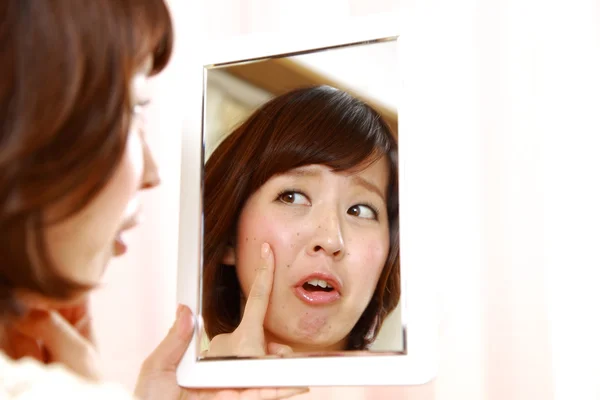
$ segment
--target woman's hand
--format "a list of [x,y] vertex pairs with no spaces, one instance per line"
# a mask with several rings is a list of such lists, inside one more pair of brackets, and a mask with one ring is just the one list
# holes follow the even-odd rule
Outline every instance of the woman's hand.
[[45,310],[33,309],[24,317],[5,326],[4,337],[4,349],[9,356],[15,359],[30,357],[47,364],[54,363],[61,363],[83,377],[94,380],[99,380],[101,375],[99,357],[94,346],[89,311],[89,302],[87,298],[82,302],[76,305],[55,310]]
[[178,386],[176,378],[176,371],[178,364],[188,347],[194,333],[194,319],[191,311],[186,306],[179,306],[176,322],[165,338],[152,354],[147,358],[142,367],[136,387],[135,394],[139,400],[178,400],[182,399],[197,400],[266,400],[285,399],[299,394],[308,392],[308,388],[287,388],[279,389],[275,388],[253,389],[185,389]]
[[263,243],[261,250],[261,265],[258,269],[249,295],[246,303],[242,319],[238,327],[232,333],[217,335],[211,341],[209,349],[204,355],[208,357],[236,356],[243,357],[258,357],[270,354],[282,355],[291,353],[292,349],[288,346],[276,343],[266,343],[264,332],[264,322],[268,308],[274,277],[274,257],[269,244]]
[[[284,399],[308,392],[308,388],[297,388],[229,389],[183,389],[176,384],[176,369],[194,334],[194,318],[188,307],[180,306],[177,313],[177,321],[163,341],[144,363],[136,387],[136,396],[141,400],[169,400],[173,399],[220,400],[265,400]],[[246,305],[242,322],[233,333],[216,336],[210,344],[209,356],[238,355],[264,356],[266,352],[263,324],[268,307],[273,280],[274,268],[274,258],[268,244],[264,244],[262,250],[262,264],[258,271]],[[291,351],[289,347],[272,343],[268,346],[271,353]]]

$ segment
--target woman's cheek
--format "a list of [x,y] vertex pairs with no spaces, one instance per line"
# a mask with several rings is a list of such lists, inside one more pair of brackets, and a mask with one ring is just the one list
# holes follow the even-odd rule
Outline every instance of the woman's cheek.
[[370,240],[366,240],[363,244],[362,261],[361,265],[369,265],[374,267],[372,268],[360,268],[364,276],[363,275],[364,282],[372,282],[374,286],[379,279],[388,255],[389,247],[384,240],[378,239],[372,239]]
[[236,265],[238,274],[242,288],[247,295],[254,280],[255,274],[261,263],[261,245],[266,242],[270,244],[275,255],[277,254],[276,249],[280,246],[278,235],[279,227],[276,222],[257,213],[248,212],[243,215],[238,234]]
[[242,251],[238,260],[238,266],[242,267],[244,271],[237,271],[240,275],[241,283],[245,293],[248,294],[253,283],[256,272],[262,261],[260,255],[262,243],[268,243],[273,253],[275,265],[275,275],[280,267],[287,265],[291,265],[296,257],[297,252],[301,249],[299,242],[299,231],[281,221],[274,218],[263,218],[253,222],[254,229],[246,231],[244,237],[240,238],[243,242],[240,247]]

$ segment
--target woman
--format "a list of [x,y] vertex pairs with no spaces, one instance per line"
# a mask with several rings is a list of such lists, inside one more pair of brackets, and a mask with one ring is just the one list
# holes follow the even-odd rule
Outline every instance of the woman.
[[[205,255],[203,275],[203,318],[210,345],[205,347],[206,356],[250,356],[331,351],[364,350],[374,341],[385,318],[398,305],[400,292],[398,209],[397,146],[392,133],[379,114],[363,102],[340,90],[324,86],[298,89],[273,99],[259,109],[219,145],[206,164],[204,190],[205,200]],[[261,261],[264,265],[257,273],[256,266]]]
[[[0,3],[0,73],[3,77],[0,83],[0,319],[2,351],[0,355],[0,397],[10,399],[39,397],[62,398],[132,398],[131,394],[100,382],[88,315],[87,298],[100,279],[110,259],[127,251],[120,234],[138,224],[140,191],[159,185],[157,168],[145,138],[143,122],[144,107],[151,99],[147,79],[163,70],[170,58],[173,36],[171,20],[163,0],[106,0],[84,1],[54,0],[7,0]],[[218,398],[284,398],[299,391],[256,390],[242,391],[184,391],[176,385],[175,369],[195,330],[190,309],[180,307],[175,325],[143,366],[135,393],[142,399]]]

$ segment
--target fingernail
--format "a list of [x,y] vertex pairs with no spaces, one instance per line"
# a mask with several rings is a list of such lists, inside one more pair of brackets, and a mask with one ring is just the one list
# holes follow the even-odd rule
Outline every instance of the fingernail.
[[265,259],[268,257],[269,250],[269,246],[267,243],[263,243],[262,245],[261,252],[261,256],[264,260]]
[[179,319],[184,307],[182,304],[178,304],[178,305],[176,313],[176,320],[180,320]]
[[194,325],[194,319],[192,314],[189,318],[182,318],[184,312],[185,306],[179,304],[177,311],[177,319],[176,324],[178,333],[182,338],[186,338],[189,333],[193,331]]
[[77,330],[81,330],[86,325],[90,323],[91,319],[92,318],[88,315],[84,316],[84,317],[74,324],[74,326]]

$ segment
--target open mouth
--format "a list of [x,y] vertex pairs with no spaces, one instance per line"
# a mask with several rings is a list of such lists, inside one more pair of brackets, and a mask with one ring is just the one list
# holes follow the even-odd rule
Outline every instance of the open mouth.
[[330,292],[334,291],[334,288],[330,284],[323,280],[316,279],[312,279],[312,280],[305,282],[302,286],[302,288],[308,292]]
[[341,284],[336,278],[328,274],[318,273],[314,273],[300,281],[293,289],[295,294],[300,300],[309,305],[315,306],[318,305],[327,305],[336,302],[341,296],[340,290]]
[[117,257],[122,255],[126,253],[128,248],[126,243],[123,238],[123,234],[128,231],[134,228],[139,224],[140,217],[139,212],[127,219],[118,232],[114,239],[113,244],[113,254]]

